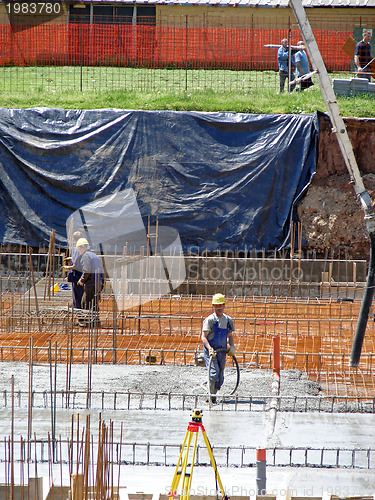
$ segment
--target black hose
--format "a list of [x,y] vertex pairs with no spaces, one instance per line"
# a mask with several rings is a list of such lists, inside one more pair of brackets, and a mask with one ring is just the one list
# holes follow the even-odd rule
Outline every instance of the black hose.
[[[233,395],[236,391],[239,385],[240,381],[240,370],[238,362],[235,356],[236,355],[231,356],[234,362],[236,369],[236,373],[237,377],[235,386],[233,390],[231,391],[229,395]],[[214,357],[210,355],[210,358],[208,366],[208,388],[209,396],[211,396],[210,391],[209,380],[210,382],[210,375],[211,367]],[[227,354],[229,350],[230,349],[224,348],[220,348],[215,350],[215,354],[216,353],[225,351]]]
[[352,348],[349,366],[352,367],[358,367],[359,362],[368,319],[369,313],[373,298],[374,293],[375,279],[375,232],[369,232],[370,242],[370,250],[369,267],[367,277],[366,285],[362,301],[354,338]]

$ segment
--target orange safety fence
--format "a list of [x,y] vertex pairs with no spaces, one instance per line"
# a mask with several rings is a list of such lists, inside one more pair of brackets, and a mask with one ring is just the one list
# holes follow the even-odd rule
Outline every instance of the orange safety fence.
[[[170,67],[196,69],[267,70],[277,70],[277,47],[264,47],[269,44],[279,45],[281,39],[288,36],[288,30],[275,29],[229,28],[205,28],[165,27],[141,25],[73,24],[45,24],[36,26],[24,26],[18,30],[9,25],[0,25],[0,66],[29,66],[33,65],[48,66],[76,65],[83,66],[117,66],[121,67],[136,66],[152,68]],[[346,41],[353,33],[349,31],[334,31],[315,30],[315,36],[327,69],[333,71],[350,71],[350,57],[341,49]],[[291,44],[296,44],[301,38],[300,30],[291,30]]]

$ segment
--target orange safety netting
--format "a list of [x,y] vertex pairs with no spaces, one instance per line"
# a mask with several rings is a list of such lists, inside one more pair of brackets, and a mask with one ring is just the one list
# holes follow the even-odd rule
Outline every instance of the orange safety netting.
[[[288,30],[239,28],[201,28],[165,27],[141,25],[73,24],[45,24],[37,26],[25,26],[17,30],[9,25],[0,25],[0,65],[28,66],[33,65],[53,65],[118,66],[122,67],[135,66],[154,68],[172,67],[194,69],[214,69],[223,68],[235,70],[277,70],[277,47],[269,48],[264,45],[272,44],[279,45],[281,39],[288,36]],[[350,58],[342,49],[345,42],[353,33],[346,31],[333,31],[315,30],[315,37],[328,71],[350,70]],[[292,30],[291,36],[292,44],[296,44],[301,37],[300,30]]]

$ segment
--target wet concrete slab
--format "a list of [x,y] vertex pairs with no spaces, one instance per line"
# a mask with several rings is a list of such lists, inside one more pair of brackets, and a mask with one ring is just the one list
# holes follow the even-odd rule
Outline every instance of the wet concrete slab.
[[[113,421],[115,438],[119,436],[122,423],[124,441],[143,443],[166,444],[181,444],[187,431],[188,424],[191,419],[192,410],[180,411],[161,411],[157,410],[105,411],[96,410],[84,411],[75,411],[63,409],[56,409],[56,436],[71,436],[72,414],[75,422],[80,418],[80,428],[85,425],[86,413],[91,415],[91,429],[95,436],[100,416],[108,423]],[[265,429],[267,425],[267,414],[258,412],[252,413],[223,413],[215,411],[204,411],[202,420],[207,436],[218,446],[265,446]],[[39,437],[46,436],[51,430],[51,409],[37,409],[32,410],[32,431]],[[14,436],[27,435],[27,409],[16,409],[14,413]],[[4,418],[0,419],[0,434],[9,436],[11,419],[11,410],[7,408],[1,411]]]
[[375,448],[375,431],[373,433],[374,415],[368,414],[340,414],[336,413],[332,414],[322,413],[277,413],[274,437],[275,444],[282,446],[309,447],[358,448]]
[[[223,412],[204,410],[202,418],[202,422],[212,446],[222,447],[279,448],[295,448],[336,449],[375,449],[375,434],[373,430],[374,415],[368,414],[345,414],[277,413],[274,434],[267,441],[268,416],[267,412]],[[181,445],[186,434],[188,424],[191,420],[191,410],[179,411],[141,410],[121,411],[117,410],[105,411],[94,410],[86,411],[75,411],[58,408],[56,412],[56,422],[55,435],[64,438],[71,436],[72,422],[72,414],[75,427],[79,417],[81,429],[85,426],[86,413],[90,413],[91,431],[95,437],[100,417],[108,423],[113,422],[114,438],[119,439],[122,427],[122,438],[124,442],[137,443],[150,443],[154,445]],[[52,436],[51,409],[34,409],[32,413],[32,434],[39,438],[45,438],[49,432]],[[27,436],[27,409],[16,409],[14,411],[14,437]],[[0,419],[0,435],[10,435],[11,410],[7,408],[2,410],[2,419]],[[334,465],[336,460],[333,455],[332,460]],[[204,443],[201,436],[199,442]]]
[[[340,496],[373,495],[375,491],[375,454],[357,457],[356,467],[352,467],[352,455],[350,450],[355,448],[375,450],[374,415],[355,413],[276,413],[274,433],[268,440],[269,413],[262,411],[220,411],[220,405],[203,409],[203,423],[218,463],[226,463],[226,448],[267,448],[267,493],[285,497],[288,488],[292,496],[303,496],[320,497],[326,492]],[[173,464],[178,458],[178,450],[184,439],[193,408],[187,406],[185,410],[71,410],[65,408],[57,398],[55,435],[64,439],[71,436],[72,414],[75,427],[79,415],[81,431],[88,412],[91,419],[91,432],[96,436],[100,417],[108,423],[113,422],[115,441],[119,440],[122,426],[122,443],[129,443],[128,452],[132,452],[131,443],[156,445],[151,451],[151,459],[162,464],[165,456],[164,445],[172,446],[167,457],[168,465],[121,465],[121,484],[126,487],[126,491],[163,492],[169,488],[174,472]],[[244,453],[242,458],[235,450],[230,456],[230,463],[235,459],[238,463],[244,456],[245,466],[220,467],[220,474],[224,485],[232,496],[254,496],[256,485],[256,469],[254,465],[254,451]],[[302,448],[298,455],[293,455],[297,463],[303,464],[305,447],[309,464],[321,462],[321,449],[338,448],[349,452],[340,459],[340,468],[334,468],[337,464],[337,453],[325,454],[323,462],[324,467],[289,466],[290,451],[278,452],[276,464],[284,463],[284,467],[271,466],[273,456],[272,446],[280,448]],[[32,436],[43,440],[51,433],[51,408],[33,408]],[[211,494],[214,487],[214,475],[211,466],[197,466],[194,470],[193,486],[199,494]],[[27,407],[16,405],[14,411],[14,434],[16,440],[27,435]],[[8,383],[13,370],[16,376],[17,389],[27,390],[27,370],[20,371],[20,365],[2,364],[3,380]],[[9,436],[11,431],[11,409],[9,405],[1,409],[0,436]],[[48,390],[48,367],[35,367],[35,385]],[[85,388],[86,370],[74,379],[78,387]],[[144,461],[147,451],[144,445],[141,453],[135,453],[136,460]],[[48,465],[41,462],[38,466],[39,473],[48,475]],[[96,382],[108,367],[99,367]],[[121,383],[112,370],[108,378],[114,378],[117,385]],[[62,377],[57,384],[63,387],[66,381]],[[203,437],[199,436],[200,447],[204,447]],[[64,478],[68,478],[68,471],[64,471]],[[3,473],[0,467],[0,482]],[[103,388],[103,378],[99,386]]]
[[[354,471],[310,468],[266,467],[266,494],[274,496],[281,500],[291,497],[320,498],[335,495],[341,498],[346,497],[373,496],[375,491],[375,472],[366,470]],[[121,465],[119,475],[117,467],[114,468],[114,476],[120,487],[120,500],[127,500],[127,494],[133,494],[138,492],[153,495],[153,500],[158,500],[160,494],[165,495],[169,492],[175,472],[175,467],[136,466],[130,465]],[[247,500],[255,500],[257,489],[256,479],[257,473],[255,467],[243,469],[218,467],[219,475],[226,494],[230,497],[240,496]],[[211,495],[216,497],[216,483],[214,471],[211,467],[194,466],[190,495]],[[36,470],[38,477],[43,477],[43,492],[47,492],[51,483],[51,470],[47,464],[38,464]],[[52,474],[56,486],[61,484],[60,477],[63,476],[63,484],[69,485],[67,465],[53,467]],[[19,483],[18,472],[16,469],[15,474],[16,483]],[[30,477],[34,476],[34,465],[30,471]],[[3,481],[3,471],[0,469],[0,481]]]
[[[326,494],[335,495],[340,497],[361,495],[372,496],[375,491],[375,472],[363,470],[354,473],[344,470],[333,470],[309,468],[305,469],[268,467],[266,471],[266,486],[267,494],[276,496],[280,498],[301,496],[306,497],[322,497]],[[163,493],[168,493],[175,470],[171,467],[165,468],[127,466],[121,470],[121,477],[125,482],[127,491],[151,491]],[[241,496],[254,497],[256,493],[256,468],[239,469],[219,468],[219,474],[226,493],[230,496]],[[191,494],[210,495],[216,495],[215,479],[213,470],[207,467],[195,467],[193,472],[192,489]],[[138,479],[141,475],[148,479],[140,484]]]

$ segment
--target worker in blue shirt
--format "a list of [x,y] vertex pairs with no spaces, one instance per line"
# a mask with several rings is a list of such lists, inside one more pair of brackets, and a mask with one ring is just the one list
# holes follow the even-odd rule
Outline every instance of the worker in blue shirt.
[[[289,79],[289,53],[288,40],[285,38],[281,41],[281,45],[278,51],[277,57],[278,61],[278,65],[280,80],[280,94],[284,91],[285,82],[288,77]],[[289,83],[295,79],[294,73],[296,66],[294,54],[298,51],[295,49],[291,49],[291,71]],[[290,86],[290,92],[295,88],[295,85]]]
[[91,311],[92,313],[90,325],[99,325],[99,307],[100,295],[104,285],[104,274],[100,258],[90,249],[88,241],[84,238],[80,238],[77,242],[76,247],[78,250],[81,258],[80,260],[82,275],[77,284],[84,287],[84,290],[82,300],[82,308]]
[[[310,73],[309,61],[306,53],[304,49],[305,46],[303,41],[297,41],[297,46],[301,49],[295,54],[296,70],[296,74],[297,78],[299,78]],[[300,90],[302,91],[308,88],[313,85],[314,85],[310,76],[301,80],[300,86]]]

